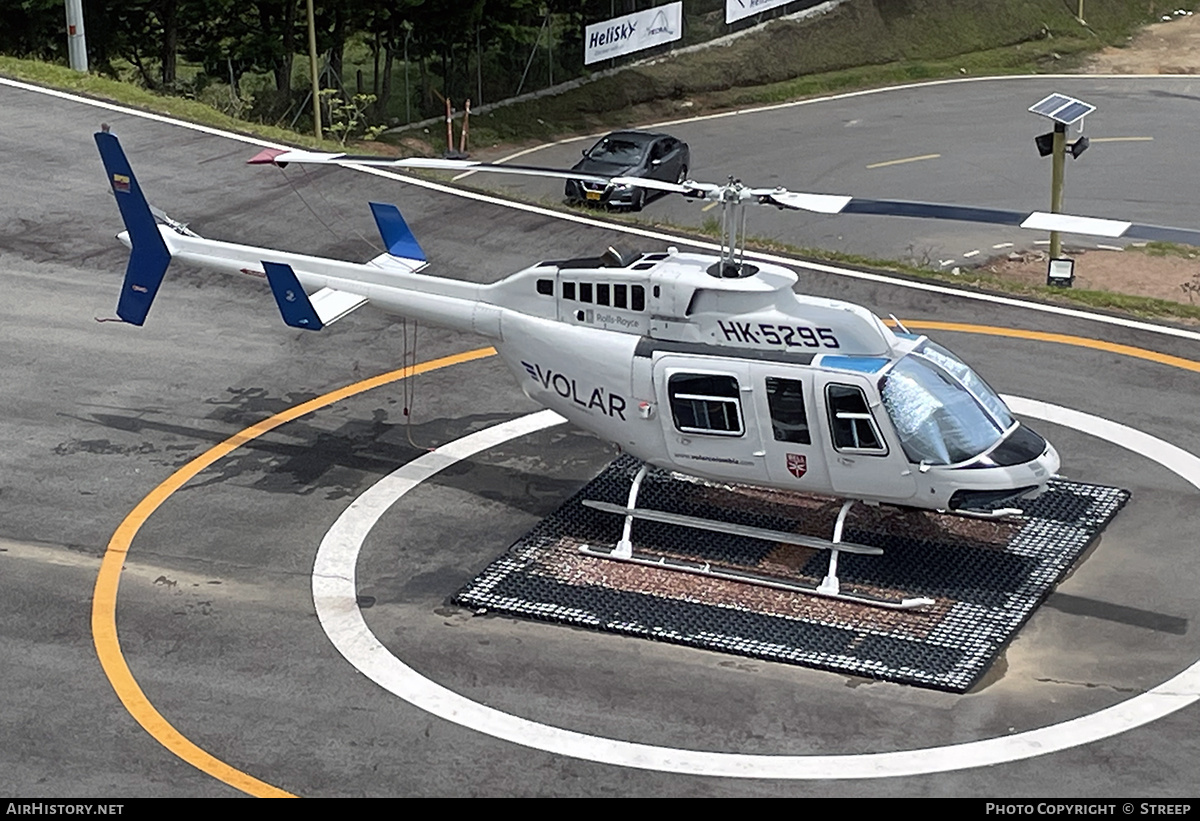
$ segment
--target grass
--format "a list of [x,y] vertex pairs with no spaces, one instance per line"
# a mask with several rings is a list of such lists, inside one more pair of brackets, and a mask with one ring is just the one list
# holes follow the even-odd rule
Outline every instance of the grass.
[[135,109],[155,113],[206,126],[257,137],[279,143],[333,151],[342,150],[336,141],[326,139],[319,144],[314,137],[279,127],[249,122],[235,118],[199,101],[157,94],[133,84],[118,81],[92,74],[82,74],[64,66],[4,56],[0,56],[0,75],[29,83],[70,92],[96,99],[113,102]]
[[1151,256],[1158,256],[1163,257],[1170,256],[1188,259],[1194,259],[1200,256],[1200,250],[1195,247],[1175,243],[1156,241],[1152,241],[1140,246],[1136,246],[1130,249],[1144,253]]

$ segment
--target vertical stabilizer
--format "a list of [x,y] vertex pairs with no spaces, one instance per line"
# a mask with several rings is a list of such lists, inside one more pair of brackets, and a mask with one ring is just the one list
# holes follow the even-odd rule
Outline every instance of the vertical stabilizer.
[[388,252],[393,256],[415,261],[426,262],[426,256],[396,205],[371,202],[370,206]]
[[171,257],[146,200],[116,136],[105,131],[95,133],[95,139],[126,228],[129,233],[132,248],[117,309],[118,316],[125,321],[139,326],[143,324],[163,278]]
[[274,296],[286,324],[293,327],[310,330],[321,330],[324,326],[290,265],[263,260],[262,263]]

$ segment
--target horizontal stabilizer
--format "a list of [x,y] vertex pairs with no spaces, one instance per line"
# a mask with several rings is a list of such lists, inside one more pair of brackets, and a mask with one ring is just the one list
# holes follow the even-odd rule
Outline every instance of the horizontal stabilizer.
[[310,295],[309,299],[321,322],[327,326],[347,315],[367,303],[368,299],[357,294],[325,287]]
[[285,323],[290,326],[310,330],[319,330],[346,315],[368,301],[362,296],[329,288],[322,288],[310,297],[303,289],[290,265],[279,263],[263,261],[264,269]]
[[130,238],[131,252],[117,309],[118,316],[125,321],[137,325],[143,325],[170,262],[171,255],[160,233],[154,217],[116,136],[105,130],[94,135],[112,189]]
[[378,255],[366,264],[389,271],[405,274],[415,273],[426,267],[428,263],[423,260],[398,257],[388,253]]

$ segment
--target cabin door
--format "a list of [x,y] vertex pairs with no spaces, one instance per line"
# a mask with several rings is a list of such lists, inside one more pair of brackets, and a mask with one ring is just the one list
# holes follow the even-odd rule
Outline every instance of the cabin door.
[[829,437],[823,437],[815,402],[813,372],[809,369],[782,364],[754,363],[751,367],[756,409],[769,480],[775,487],[820,493],[830,493],[829,477],[823,452]]
[[767,476],[748,363],[733,359],[665,356],[654,363],[654,378],[668,459],[682,472],[730,481],[766,482]]
[[917,489],[912,466],[908,463],[878,398],[878,391],[866,378],[854,374],[818,373],[814,375],[815,398],[821,421],[830,481],[834,493],[850,498],[887,500],[899,502],[912,497]]

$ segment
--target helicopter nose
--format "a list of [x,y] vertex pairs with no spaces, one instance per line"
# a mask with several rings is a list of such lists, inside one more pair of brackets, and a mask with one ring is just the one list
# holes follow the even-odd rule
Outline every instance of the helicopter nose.
[[1050,479],[1058,478],[1058,472],[1061,466],[1061,459],[1056,449],[1047,441],[1044,451],[1038,458],[1029,464],[1035,480],[1038,484],[1035,489],[1023,495],[1024,499],[1035,499],[1046,491]]
[[1047,471],[1050,477],[1057,476],[1058,472],[1061,467],[1061,459],[1056,449],[1047,441],[1046,449],[1038,461]]

